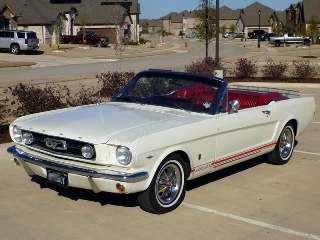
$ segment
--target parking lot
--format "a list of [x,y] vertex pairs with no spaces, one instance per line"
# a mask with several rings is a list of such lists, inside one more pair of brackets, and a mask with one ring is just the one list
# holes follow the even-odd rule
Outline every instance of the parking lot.
[[[105,193],[96,194],[91,191],[71,188],[65,189],[49,185],[40,178],[29,178],[22,168],[15,166],[6,150],[11,143],[1,145],[0,150],[1,157],[0,180],[0,231],[3,239],[171,239],[320,239],[319,217],[320,213],[320,188],[319,184],[320,160],[319,144],[320,140],[320,122],[319,105],[317,105],[316,114],[312,123],[306,132],[297,139],[298,143],[292,158],[287,165],[275,166],[264,163],[263,157],[252,160],[192,181],[188,182],[186,198],[180,207],[174,211],[164,215],[155,215],[142,211],[138,205],[135,195],[120,195]],[[314,96],[317,104],[320,100],[320,88],[315,85],[292,85],[288,88],[301,91],[302,96]]]

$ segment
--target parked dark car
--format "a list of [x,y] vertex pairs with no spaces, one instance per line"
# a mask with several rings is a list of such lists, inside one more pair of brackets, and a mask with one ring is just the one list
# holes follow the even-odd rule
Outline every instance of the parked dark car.
[[[265,30],[255,30],[253,32],[249,32],[248,35],[249,38],[253,39],[257,39],[258,37],[259,36],[263,35],[265,32],[266,34]],[[259,31],[260,31],[260,35],[259,32]]]
[[276,35],[273,33],[265,33],[260,36],[260,40],[265,41],[270,41],[270,37],[274,37]]
[[103,37],[94,32],[78,32],[77,35],[62,35],[61,40],[60,38],[60,43],[65,44],[83,44],[94,45],[98,47],[107,47],[109,44],[109,37]]

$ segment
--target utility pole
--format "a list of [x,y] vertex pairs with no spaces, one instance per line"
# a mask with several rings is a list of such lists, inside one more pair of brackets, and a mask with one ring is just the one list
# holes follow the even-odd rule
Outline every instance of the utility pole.
[[219,27],[220,29],[219,24],[219,17],[220,19],[219,14],[220,16],[219,11],[219,0],[216,0],[216,25],[215,23],[216,27],[216,48],[215,65],[216,69],[219,69],[220,65],[219,67]]
[[208,52],[209,38],[208,40],[209,34],[209,15],[208,4],[208,0],[206,0],[205,15],[205,23],[206,39],[206,58],[208,58]]

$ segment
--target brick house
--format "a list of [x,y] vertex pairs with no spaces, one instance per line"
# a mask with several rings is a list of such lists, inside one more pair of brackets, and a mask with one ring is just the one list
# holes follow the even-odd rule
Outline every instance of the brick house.
[[261,30],[265,30],[267,32],[272,32],[272,28],[271,24],[269,20],[271,16],[275,14],[274,10],[268,7],[257,2],[254,3],[241,10],[240,13],[239,18],[236,25],[237,25],[240,30],[241,28],[243,33],[244,31],[245,36],[248,37],[248,33],[253,31],[254,30],[259,29],[259,13],[257,12],[261,11],[260,18],[260,28]]
[[313,21],[318,21],[318,35],[320,35],[320,1],[318,0],[304,0],[302,1],[301,1],[296,4],[291,4],[286,10],[286,23],[288,27],[288,28],[295,29],[300,29],[305,28],[307,31],[310,27],[310,23]]
[[102,35],[110,37],[110,43],[116,41],[120,32],[128,35],[132,41],[139,41],[139,22],[140,6],[137,0],[120,1],[118,0],[110,1],[102,0],[98,1],[86,0],[0,0],[0,29],[10,29],[31,30],[36,32],[41,44],[54,43],[58,41],[60,35],[65,34],[73,35],[79,30],[84,28],[90,31],[94,31]]
[[233,10],[225,6],[222,6],[220,9],[219,15],[220,19],[219,22],[220,28],[223,27],[225,27],[226,32],[230,32],[230,30],[232,27],[233,25],[235,28],[235,32],[242,32],[242,28],[241,30],[239,26],[237,26],[237,23],[241,9]]
[[162,22],[164,30],[169,33],[175,35],[179,35],[180,33],[184,34],[188,34],[194,32],[195,21],[194,12],[195,11],[186,11],[186,10],[180,13],[173,12],[159,19]]

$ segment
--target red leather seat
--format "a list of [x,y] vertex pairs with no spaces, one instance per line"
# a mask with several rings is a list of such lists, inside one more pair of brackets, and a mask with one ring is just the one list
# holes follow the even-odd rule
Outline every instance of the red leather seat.
[[234,90],[229,90],[228,94],[228,98],[229,102],[232,100],[238,100],[240,104],[240,108],[239,109],[251,108],[252,107],[266,105],[270,103],[272,101],[279,101],[288,99],[289,98],[280,93],[276,92],[254,92],[250,91]]

